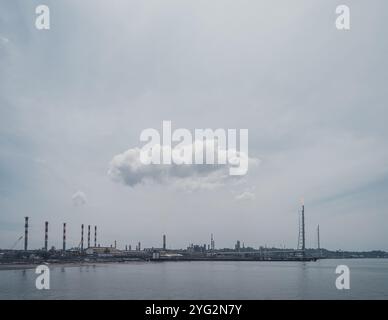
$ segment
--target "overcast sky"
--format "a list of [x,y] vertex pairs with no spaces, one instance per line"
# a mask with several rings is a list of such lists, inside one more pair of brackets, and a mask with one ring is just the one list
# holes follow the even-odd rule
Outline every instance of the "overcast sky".
[[[163,233],[167,233],[167,247],[185,247],[190,243],[210,243],[210,232],[215,234],[216,247],[232,247],[237,239],[254,248],[262,245],[296,247],[298,236],[298,214],[301,198],[305,198],[306,210],[307,247],[316,247],[316,226],[320,224],[322,246],[329,249],[388,249],[388,215],[387,208],[388,174],[387,82],[388,74],[387,1],[283,1],[181,0],[113,1],[79,0],[43,1],[51,9],[51,30],[40,31],[35,28],[35,8],[42,1],[20,1],[0,0],[0,248],[8,248],[23,234],[24,216],[30,216],[30,248],[43,247],[44,220],[50,221],[49,245],[60,247],[62,222],[68,223],[68,246],[78,246],[81,223],[99,227],[99,244],[108,245],[117,240],[119,248],[140,241],[143,247],[161,246]],[[171,120],[173,128],[249,129],[249,157],[259,160],[243,179],[213,179],[211,185],[190,175],[180,180],[150,178],[147,182],[135,184],[113,178],[109,171],[116,156],[143,145],[139,140],[140,132],[148,127],[161,130],[162,120]],[[343,3],[351,5],[351,31],[338,31],[335,27],[335,7]],[[196,188],[185,188],[194,182]]]

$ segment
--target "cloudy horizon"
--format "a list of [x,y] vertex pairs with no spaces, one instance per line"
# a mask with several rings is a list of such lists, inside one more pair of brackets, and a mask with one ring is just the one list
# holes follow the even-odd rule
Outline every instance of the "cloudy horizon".
[[[378,0],[367,3],[350,3],[352,27],[350,31],[339,31],[334,26],[336,1],[270,1],[180,1],[176,0],[158,1],[46,1],[51,13],[51,30],[37,30],[34,25],[36,1],[0,1],[0,248],[10,248],[23,233],[25,215],[30,217],[30,248],[43,247],[44,220],[50,223],[49,244],[61,249],[62,223],[67,222],[68,247],[79,245],[81,224],[99,226],[99,244],[110,245],[116,240],[120,248],[141,242],[143,247],[161,247],[163,233],[167,235],[167,247],[184,248],[191,243],[208,244],[213,232],[217,248],[232,247],[238,239],[247,246],[297,246],[300,199],[304,198],[306,209],[307,248],[317,247],[316,226],[320,225],[322,247],[329,249],[356,250],[388,249],[387,214],[388,169],[387,84],[388,73],[385,63],[388,52],[384,14],[388,9],[388,3]],[[187,171],[138,168],[132,152],[143,145],[139,138],[143,129],[150,128],[161,130],[163,120],[171,120],[173,129],[249,129],[249,157],[257,161],[242,179],[227,178],[221,169],[199,171],[191,166]]]

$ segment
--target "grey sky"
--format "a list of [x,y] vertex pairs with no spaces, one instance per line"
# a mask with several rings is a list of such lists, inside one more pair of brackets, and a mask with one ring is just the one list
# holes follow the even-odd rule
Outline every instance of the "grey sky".
[[[388,43],[386,35],[388,5],[386,1],[341,1],[351,8],[351,31],[337,31],[334,24],[337,1],[253,1],[150,1],[44,1],[51,9],[51,31],[35,30],[35,8],[41,1],[0,1],[0,248],[9,247],[23,233],[23,216],[30,216],[32,247],[42,247],[44,220],[50,221],[50,244],[60,248],[62,222],[68,222],[69,245],[78,245],[80,224],[98,225],[101,244],[109,244],[117,240],[120,247],[142,241],[143,246],[161,246],[162,234],[166,233],[169,246],[184,247],[191,243],[208,243],[211,232],[215,234],[216,247],[233,246],[238,239],[251,246],[284,244],[289,247],[296,247],[300,198],[305,197],[306,209],[307,247],[316,247],[316,224],[321,226],[322,246],[331,249],[388,249],[387,193],[388,189],[387,69]],[[186,192],[173,185],[150,184],[131,187],[113,181],[108,174],[109,164],[114,156],[141,145],[139,138],[141,130],[152,127],[161,130],[162,120],[171,120],[174,128],[249,128],[249,156],[260,159],[260,165],[251,168],[243,181],[224,185],[218,188]],[[74,196],[79,197],[83,199],[74,206]]]

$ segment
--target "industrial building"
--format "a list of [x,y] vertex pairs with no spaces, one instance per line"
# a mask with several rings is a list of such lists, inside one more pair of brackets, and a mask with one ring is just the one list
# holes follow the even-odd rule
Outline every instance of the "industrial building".
[[122,251],[117,249],[118,248],[110,247],[90,247],[86,249],[85,252],[88,255],[122,255],[123,253]]

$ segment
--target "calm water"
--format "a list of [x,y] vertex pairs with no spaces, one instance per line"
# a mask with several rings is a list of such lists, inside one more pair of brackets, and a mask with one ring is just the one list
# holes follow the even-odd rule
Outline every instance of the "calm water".
[[[0,271],[0,299],[388,299],[388,259],[360,259],[358,260],[324,260],[316,262],[166,262],[162,263],[146,262],[137,262],[125,264],[112,264],[76,267],[51,267],[51,290],[36,290],[35,285],[36,275],[33,270],[8,270]],[[335,286],[335,267],[345,263],[350,269],[350,290],[337,290]]]

